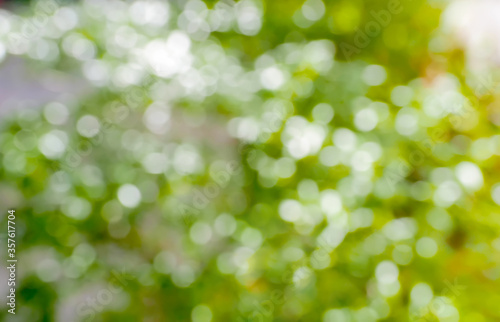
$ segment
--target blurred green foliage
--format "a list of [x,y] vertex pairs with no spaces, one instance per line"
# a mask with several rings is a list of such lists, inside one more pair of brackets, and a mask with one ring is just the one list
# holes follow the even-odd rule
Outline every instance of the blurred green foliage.
[[18,267],[17,316],[0,313],[8,321],[427,321],[498,321],[498,226],[500,141],[498,131],[495,84],[479,84],[466,68],[464,55],[450,36],[442,36],[438,47],[429,44],[443,32],[439,28],[440,16],[447,3],[439,1],[221,1],[126,2],[89,0],[62,7],[41,0],[20,18],[1,10],[0,44],[9,54],[26,57],[34,77],[53,70],[87,80],[91,89],[85,96],[63,95],[40,107],[22,109],[0,120],[0,192],[3,208],[16,208]]

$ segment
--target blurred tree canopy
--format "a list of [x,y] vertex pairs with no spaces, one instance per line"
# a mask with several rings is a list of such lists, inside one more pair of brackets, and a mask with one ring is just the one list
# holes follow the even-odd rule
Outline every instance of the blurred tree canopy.
[[0,193],[6,221],[6,208],[16,208],[18,275],[17,314],[0,313],[5,321],[386,321],[494,321],[500,319],[497,307],[500,271],[497,262],[500,192],[499,178],[500,122],[493,69],[485,81],[468,71],[464,54],[452,36],[440,27],[440,17],[448,2],[436,0],[344,1],[112,1],[90,0],[72,3],[46,0],[10,11],[0,10],[0,58],[5,66],[21,55],[33,77],[52,90],[74,77],[85,80],[85,95],[61,94],[51,101],[4,101],[18,109],[2,118],[0,125]]

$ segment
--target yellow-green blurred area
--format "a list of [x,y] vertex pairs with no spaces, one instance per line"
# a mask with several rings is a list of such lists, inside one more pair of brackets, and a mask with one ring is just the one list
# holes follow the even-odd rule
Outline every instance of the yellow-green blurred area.
[[[397,0],[381,1],[274,0],[210,1],[127,1],[93,0],[69,2],[50,0],[21,5],[2,3],[0,9],[0,190],[2,241],[7,240],[7,209],[16,209],[16,315],[7,312],[8,270],[1,269],[2,321],[312,321],[335,322],[406,321],[499,321],[500,183],[499,17],[500,5],[492,1]],[[0,251],[4,263],[9,253],[3,241]]]

